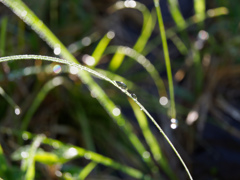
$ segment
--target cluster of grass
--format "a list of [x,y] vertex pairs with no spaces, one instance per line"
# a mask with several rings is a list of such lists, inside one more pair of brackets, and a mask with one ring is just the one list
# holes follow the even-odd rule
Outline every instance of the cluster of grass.
[[[179,179],[183,177],[192,179],[190,172],[179,154],[169,139],[174,139],[168,137],[159,125],[177,128],[179,119],[187,116],[190,110],[179,103],[175,105],[174,93],[183,95],[183,99],[191,103],[199,96],[203,89],[204,73],[204,65],[206,57],[203,47],[209,38],[209,34],[204,30],[204,20],[228,14],[227,8],[223,7],[206,10],[205,0],[194,0],[194,15],[185,20],[181,14],[177,0],[169,0],[169,10],[176,25],[165,30],[159,2],[158,0],[153,0],[155,8],[150,12],[146,6],[138,2],[132,1],[119,1],[108,7],[108,12],[117,14],[119,10],[130,11],[138,10],[141,14],[143,21],[141,32],[133,46],[116,45],[114,39],[117,34],[111,30],[103,32],[97,29],[92,28],[96,12],[87,13],[84,8],[86,4],[74,0],[62,3],[57,0],[29,4],[33,11],[21,0],[1,0],[1,2],[21,19],[17,19],[12,15],[1,18],[0,60],[2,67],[0,74],[0,93],[5,101],[1,101],[0,158],[0,178],[5,179],[70,179],[84,179],[89,176],[105,179],[123,178],[142,179]],[[181,56],[192,61],[180,66],[176,63],[173,67],[176,81],[180,81],[184,78],[186,68],[193,67],[195,84],[192,93],[182,93],[182,89],[178,86],[174,92],[173,74],[169,57],[168,38],[174,44]],[[157,56],[164,60],[152,63],[147,56],[162,44],[163,56],[159,52]],[[195,33],[199,31],[197,39],[193,43],[188,34],[187,28],[192,28]],[[178,157],[184,169],[173,167]],[[36,4],[40,7],[46,7],[50,12],[40,12]],[[49,20],[45,24],[35,13],[42,17],[47,16]],[[73,27],[77,17],[80,19],[80,27]],[[196,119],[188,117],[186,122],[191,125]],[[167,80],[159,76],[166,71]],[[154,37],[156,29],[160,30],[159,34]],[[151,86],[151,91],[146,90],[145,86]],[[60,35],[61,42],[53,32]],[[58,54],[62,59],[53,57]],[[62,44],[69,44],[68,49]],[[21,55],[23,54],[37,54],[35,55]]]

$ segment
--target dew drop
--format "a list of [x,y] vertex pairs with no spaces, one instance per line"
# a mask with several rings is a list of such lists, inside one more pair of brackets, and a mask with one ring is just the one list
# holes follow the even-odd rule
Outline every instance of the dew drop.
[[120,109],[116,107],[117,108],[114,108],[112,112],[114,116],[119,116],[121,114],[121,110]]
[[20,115],[21,111],[19,107],[16,107],[14,111],[16,115]]
[[143,158],[145,158],[146,159],[150,157],[150,153],[147,151],[146,151],[142,154]]
[[84,156],[84,158],[89,160],[90,158],[91,160],[91,154],[89,153],[85,153]]
[[89,46],[91,43],[91,39],[88,37],[84,37],[81,41],[84,46]]
[[55,65],[53,68],[53,72],[57,74],[61,72],[62,69],[60,65]]
[[58,170],[56,172],[55,170],[55,175],[58,177],[62,177],[62,172]]
[[85,64],[89,66],[93,66],[95,63],[95,58],[87,54],[85,54],[84,56],[83,54],[82,60]]
[[171,121],[171,125],[169,126],[173,129],[176,129],[178,126],[178,120],[174,118],[172,118]]
[[124,83],[119,81],[115,81],[118,86],[123,90],[127,90],[128,89],[126,84],[124,84]]
[[164,106],[168,104],[168,98],[164,96],[162,96],[159,100],[160,104]]
[[126,0],[124,3],[125,7],[132,8],[136,7],[136,2],[133,0]]
[[78,68],[73,66],[71,66],[69,70],[71,74],[76,75],[78,72]]
[[70,148],[65,152],[63,156],[67,159],[68,159],[72,158],[78,154],[77,150],[74,148],[72,147]]
[[29,135],[27,133],[23,133],[22,135],[22,139],[26,141],[27,140],[29,139]]
[[25,18],[27,14],[27,10],[26,12],[25,10],[21,12],[22,19],[23,18]]
[[21,152],[22,159],[23,158],[27,158],[29,156],[28,152],[23,151],[24,152]]
[[132,93],[131,92],[131,96],[136,102],[137,98],[136,94]]
[[60,45],[57,45],[56,47],[55,45],[54,52],[55,55],[59,55],[61,52],[61,50]]
[[109,39],[113,39],[115,37],[115,33],[113,31],[109,31],[107,34],[107,36]]

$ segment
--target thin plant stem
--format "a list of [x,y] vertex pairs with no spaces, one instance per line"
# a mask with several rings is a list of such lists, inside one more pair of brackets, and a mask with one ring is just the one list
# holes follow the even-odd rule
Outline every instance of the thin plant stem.
[[159,2],[159,0],[154,0],[154,2],[157,14],[158,22],[161,36],[163,47],[164,55],[166,66],[168,81],[169,86],[170,100],[170,108],[171,112],[170,113],[172,118],[176,118],[175,102],[174,97],[174,92],[173,81],[172,77],[171,66],[169,54],[168,48],[166,35],[161,12]]
[[[158,20],[161,37],[162,41],[164,54],[167,72],[169,87],[171,107],[171,114],[172,118],[176,118],[175,104],[174,97],[174,90],[172,77],[171,66],[169,55],[168,47],[167,42],[164,25],[163,22],[161,11],[159,3],[159,0],[154,0],[154,4],[156,9]],[[149,113],[149,116],[147,110],[145,113],[147,114],[155,125],[163,135],[164,137],[168,142],[178,157],[185,169],[188,175],[191,180],[193,179],[186,165],[180,155],[177,151],[172,143],[167,136],[163,131],[161,128],[151,116]]]

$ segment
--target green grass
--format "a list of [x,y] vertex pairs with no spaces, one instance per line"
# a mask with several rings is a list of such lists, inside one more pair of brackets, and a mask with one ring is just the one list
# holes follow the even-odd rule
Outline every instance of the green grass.
[[[185,20],[182,15],[176,0],[169,0],[169,8],[176,25],[165,30],[160,7],[159,0],[154,0],[155,9],[150,11],[145,5],[135,1],[130,5],[125,1],[119,1],[106,10],[112,15],[120,12],[115,12],[120,10],[129,12],[137,10],[142,21],[141,32],[132,47],[117,45],[114,38],[117,34],[110,29],[104,32],[88,28],[93,16],[97,17],[94,11],[90,14],[81,7],[79,12],[77,1],[71,0],[68,6],[62,4],[57,0],[46,5],[50,12],[39,12],[30,4],[31,9],[21,0],[2,0],[1,2],[8,7],[21,19],[14,22],[11,18],[5,17],[1,19],[0,61],[3,66],[4,72],[0,72],[0,93],[5,100],[0,103],[2,110],[0,116],[3,122],[6,113],[11,120],[12,127],[1,126],[0,135],[4,134],[3,138],[9,138],[6,144],[4,139],[0,138],[0,179],[15,179],[19,177],[26,180],[37,179],[47,179],[43,169],[50,173],[50,169],[54,169],[53,176],[62,179],[86,179],[96,176],[109,178],[113,177],[151,180],[160,179],[179,179],[178,171],[183,171],[180,167],[174,168],[171,162],[178,158],[184,167],[186,175],[193,179],[187,166],[171,140],[175,141],[174,134],[167,129],[171,119],[179,119],[179,129],[187,129],[184,118],[191,109],[188,107],[203,90],[204,69],[202,62],[205,50],[194,48],[195,41],[188,37],[188,28],[198,24],[198,28],[204,27],[204,20],[227,14],[227,8],[221,7],[206,11],[204,0],[194,1],[195,16]],[[197,81],[191,93],[185,92],[173,78],[175,73],[193,67],[195,76],[193,80]],[[167,39],[170,39],[185,59],[192,53],[193,65],[189,67],[181,58],[181,63],[170,60]],[[76,21],[75,16],[80,18],[84,24],[82,29],[74,30],[72,22]],[[95,60],[92,64],[81,65],[81,59],[84,55]],[[160,97],[165,97],[171,101],[163,105],[159,103]],[[187,103],[182,105],[175,102],[175,96]],[[157,60],[151,60],[146,57],[153,52]],[[63,17],[60,12],[64,12],[73,11],[74,16],[67,13]],[[56,65],[61,69],[58,73],[53,70]],[[161,44],[163,50],[153,51]],[[41,13],[50,18],[49,22],[45,20]],[[150,37],[159,30],[160,36]],[[115,81],[123,82],[127,88],[120,84]],[[163,138],[170,146],[165,145]],[[194,31],[197,35],[198,30],[190,29]],[[67,49],[64,44],[70,44]],[[11,106],[11,113],[7,108]],[[32,28],[31,31],[25,24]],[[140,67],[143,71],[139,72]]]

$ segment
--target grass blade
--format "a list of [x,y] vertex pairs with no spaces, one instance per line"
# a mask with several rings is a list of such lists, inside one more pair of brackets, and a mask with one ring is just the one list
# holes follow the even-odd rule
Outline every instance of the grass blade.
[[175,178],[174,174],[170,168],[166,158],[164,156],[158,144],[159,144],[158,142],[151,131],[149,127],[147,119],[143,111],[140,110],[136,103],[130,99],[129,98],[129,102],[134,112],[135,116],[142,131],[145,139],[148,145],[149,146],[154,158],[161,166],[167,175],[172,179],[176,179],[176,176]]
[[115,34],[113,31],[109,31],[100,41],[92,54],[92,56],[94,59],[95,60],[93,65],[91,66],[93,67],[97,65],[100,60],[100,57],[101,59],[103,53],[111,40],[112,39],[114,38]]
[[[49,46],[54,49],[54,54],[63,56],[63,57],[68,60],[64,62],[60,61],[60,63],[65,63],[70,65],[73,64],[77,65],[78,63],[78,68],[87,70],[87,68],[79,65],[79,63],[76,59],[67,49],[57,38],[44,24],[22,1],[18,0],[17,1],[13,0],[0,0],[2,2],[11,9],[14,13],[25,21],[42,39],[46,41]],[[131,124],[126,121],[125,120],[122,115],[118,116],[113,116],[112,111],[116,106],[108,97],[103,90],[99,86],[92,78],[88,73],[89,72],[94,74],[98,74],[98,77],[105,77],[100,74],[88,68],[88,72],[84,71],[79,71],[79,76],[83,83],[85,83],[90,91],[94,90],[97,96],[96,98],[113,120],[117,123],[126,125],[120,127],[129,137],[131,142],[138,152],[141,154],[146,150],[138,138],[133,132],[133,128],[132,128]],[[110,82],[107,77],[106,80],[118,87],[116,83],[110,80]],[[152,163],[145,161],[151,167]]]
[[91,172],[96,166],[98,164],[95,162],[91,162],[85,167],[84,168],[81,172],[80,172],[78,177],[80,180],[84,180]]
[[167,41],[166,37],[165,30],[164,26],[161,12],[159,2],[158,0],[154,0],[154,4],[156,9],[158,19],[159,27],[160,30],[163,47],[164,54],[166,66],[168,81],[169,86],[170,100],[170,113],[172,118],[176,118],[175,102],[174,97],[174,91],[172,75],[171,68],[170,58],[169,55]]
[[170,7],[169,5],[170,12],[172,16],[174,21],[179,28],[182,29],[185,25],[185,21],[180,11],[178,3],[178,0],[168,0]]
[[[144,4],[134,1],[119,1],[109,9],[115,10],[114,11],[123,9],[128,8],[132,8],[137,10],[141,12],[143,16],[143,24],[142,28],[141,33],[134,46],[133,45],[133,49],[140,53],[141,53],[146,45],[148,40],[150,37],[156,21],[153,17],[155,16],[151,14],[148,9]],[[115,71],[119,68],[122,63],[125,56],[122,53],[121,56],[118,56],[118,52],[117,51],[110,63],[109,68],[110,70]],[[132,65],[130,62],[127,68],[128,69]]]
[[[175,104],[174,95],[174,90],[172,77],[170,60],[169,55],[167,41],[166,37],[165,30],[164,26],[161,12],[159,2],[158,0],[154,0],[154,4],[156,9],[158,19],[159,27],[160,30],[163,47],[164,54],[166,65],[168,80],[169,85],[170,97],[171,105],[170,103],[171,109],[171,114],[172,118],[176,118]],[[176,154],[183,165],[185,169],[188,174],[189,178],[192,180],[192,177],[187,167],[182,159],[180,155],[175,148],[164,132],[162,130],[158,124],[157,123],[155,124],[168,142],[171,146]]]

